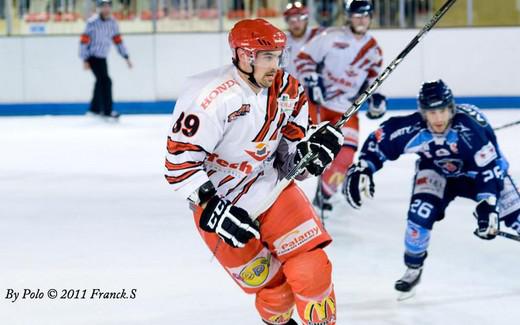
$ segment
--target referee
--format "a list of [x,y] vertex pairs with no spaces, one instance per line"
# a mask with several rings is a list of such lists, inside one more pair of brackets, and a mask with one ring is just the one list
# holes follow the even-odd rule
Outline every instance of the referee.
[[80,44],[80,56],[83,61],[84,69],[87,70],[91,69],[96,79],[93,96],[89,110],[90,114],[98,115],[109,118],[118,118],[119,114],[112,110],[113,101],[112,98],[112,83],[108,73],[106,57],[107,58],[111,43],[114,42],[120,55],[125,59],[129,68],[132,68],[132,63],[129,58],[128,52],[122,41],[117,22],[112,17],[112,4],[111,0],[97,0],[98,13],[90,18],[87,22],[85,32],[81,35]]

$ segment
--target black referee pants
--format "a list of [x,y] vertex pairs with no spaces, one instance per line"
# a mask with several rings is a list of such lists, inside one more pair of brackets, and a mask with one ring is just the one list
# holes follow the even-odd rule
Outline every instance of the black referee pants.
[[94,113],[108,115],[112,112],[112,107],[113,103],[112,96],[112,83],[110,78],[108,74],[107,62],[106,58],[101,58],[91,57],[87,60],[96,79],[92,100],[90,106],[90,111]]

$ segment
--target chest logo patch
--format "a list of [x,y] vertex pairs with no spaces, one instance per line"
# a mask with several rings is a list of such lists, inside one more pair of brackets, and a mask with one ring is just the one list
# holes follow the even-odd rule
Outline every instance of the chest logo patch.
[[289,95],[287,94],[283,94],[278,98],[277,103],[278,101],[278,106],[284,114],[285,113],[292,113],[296,104],[298,100],[296,99],[291,99]]
[[268,156],[270,152],[269,150],[268,143],[264,142],[257,142],[255,146],[255,150],[251,151],[250,150],[246,150],[244,151],[254,159],[258,161],[262,161],[266,159]]
[[243,116],[250,112],[250,104],[243,104],[239,109],[229,114],[227,120],[228,123],[233,121],[237,119],[238,117]]

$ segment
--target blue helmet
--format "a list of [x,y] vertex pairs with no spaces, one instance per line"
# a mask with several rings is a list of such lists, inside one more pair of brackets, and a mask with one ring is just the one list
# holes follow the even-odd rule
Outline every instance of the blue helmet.
[[437,109],[445,107],[449,107],[454,109],[455,104],[452,92],[450,88],[440,79],[437,80],[424,82],[421,87],[418,97],[419,110],[430,110]]
[[345,13],[349,16],[351,16],[355,14],[365,15],[367,14],[371,16],[373,12],[374,9],[372,4],[370,1],[362,0],[355,0],[351,1],[345,0]]

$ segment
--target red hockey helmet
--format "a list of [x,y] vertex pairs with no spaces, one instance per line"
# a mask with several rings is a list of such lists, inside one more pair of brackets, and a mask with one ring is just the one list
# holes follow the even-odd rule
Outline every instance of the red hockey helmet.
[[271,51],[284,50],[287,38],[285,34],[280,30],[265,20],[263,19],[247,19],[239,21],[235,24],[229,33],[228,40],[234,56],[236,55],[236,49],[241,48],[251,53],[255,58],[257,51]]
[[286,9],[283,14],[284,18],[287,20],[289,17],[294,16],[300,16],[300,19],[307,19],[309,14],[309,12],[308,8],[304,6],[301,2],[297,1],[295,2],[291,2],[287,4]]

